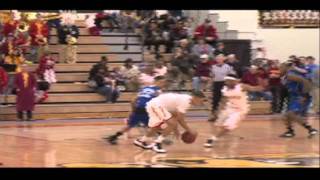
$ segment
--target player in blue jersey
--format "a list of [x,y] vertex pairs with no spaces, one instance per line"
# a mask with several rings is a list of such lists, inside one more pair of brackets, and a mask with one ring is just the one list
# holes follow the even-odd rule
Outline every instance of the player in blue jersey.
[[128,119],[127,126],[122,129],[114,134],[106,138],[110,144],[117,144],[117,142],[118,138],[126,132],[128,132],[131,128],[136,127],[141,124],[142,124],[146,127],[147,127],[149,119],[148,113],[147,113],[145,108],[147,103],[148,102],[152,99],[157,96],[161,93],[161,89],[165,86],[165,77],[163,76],[158,76],[154,78],[154,85],[146,86],[142,88],[139,92],[137,96],[132,102],[132,111]]
[[296,68],[293,63],[289,62],[290,63],[283,64],[280,69],[283,74],[285,74],[286,80],[286,85],[289,93],[289,97],[288,108],[286,113],[283,118],[287,127],[287,132],[279,136],[288,138],[296,136],[292,125],[295,120],[298,123],[308,130],[310,138],[319,132],[311,126],[302,116],[305,110],[309,105],[311,85],[310,81],[300,72]]

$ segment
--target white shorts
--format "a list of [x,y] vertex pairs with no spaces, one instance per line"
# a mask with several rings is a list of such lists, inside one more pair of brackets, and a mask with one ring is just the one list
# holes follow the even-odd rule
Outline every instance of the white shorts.
[[148,104],[146,108],[147,113],[148,111],[149,119],[148,126],[152,128],[154,127],[161,126],[165,121],[169,120],[172,116],[172,114],[164,108],[157,104]]
[[226,128],[224,129],[232,130],[238,127],[240,121],[244,119],[248,112],[248,111],[239,110],[233,109],[228,108],[228,109],[223,110],[218,114],[218,118],[215,124],[216,126],[220,126]]

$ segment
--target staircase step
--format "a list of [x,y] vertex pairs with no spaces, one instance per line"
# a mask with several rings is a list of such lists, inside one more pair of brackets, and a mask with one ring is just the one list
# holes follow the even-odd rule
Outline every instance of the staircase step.
[[80,83],[82,84],[76,83],[54,83],[56,84],[52,84],[50,88],[49,93],[53,93],[62,92],[66,93],[67,92],[93,92],[93,91],[90,87],[89,88],[87,83]]
[[[77,53],[102,53],[111,52],[116,53],[114,52],[121,53],[141,53],[142,50],[140,45],[129,45],[129,46],[128,50],[124,50],[124,45],[77,45]],[[55,53],[59,53],[62,49],[62,45],[50,45],[49,48],[51,52]]]
[[[101,35],[106,36],[133,36],[137,37],[140,36],[135,33],[129,33],[113,32],[108,32],[102,31]],[[92,36],[89,32],[87,28],[86,27],[82,25],[83,26],[77,26],[79,27],[79,31],[81,36]],[[57,33],[56,29],[52,29],[50,33],[50,35],[54,36],[58,34]],[[110,29],[108,28],[104,28],[105,30]]]
[[87,82],[88,80],[89,74],[87,73],[57,73],[56,75],[57,80],[59,83],[64,82]]
[[[105,36],[79,36],[78,41],[77,43],[80,44],[125,44],[126,38],[127,37],[119,36],[120,37],[114,36],[107,37]],[[127,40],[128,42],[126,43],[131,44],[139,44],[141,43],[138,37],[128,37]],[[54,36],[50,38],[50,44],[58,44],[58,37],[56,36]]]
[[[96,93],[65,93],[63,94],[50,94],[49,97],[45,103],[45,104],[50,103],[75,103],[94,102],[105,102],[105,97]],[[135,97],[136,93],[131,93],[127,92],[125,93],[121,93],[120,97],[119,97],[118,101],[124,101],[128,102],[130,101]],[[14,95],[10,95],[9,94],[7,103],[15,103],[16,99],[16,96]],[[3,101],[4,96],[0,96]]]
[[[60,63],[55,65],[55,72],[74,72],[89,72],[92,67],[95,63],[86,63],[68,64],[64,64]],[[111,71],[114,67],[120,67],[125,63],[109,63],[108,66]],[[33,64],[29,67],[33,67],[31,68],[36,69],[38,65],[39,64]]]
[[[122,62],[129,58],[131,58],[133,61],[140,62],[142,61],[142,54],[105,54],[101,53],[91,54],[84,54],[78,53],[77,56],[77,62],[99,62],[102,56],[104,56],[108,57],[110,63],[111,62]],[[55,53],[56,54],[52,54],[53,57],[58,60],[59,58],[59,54]]]

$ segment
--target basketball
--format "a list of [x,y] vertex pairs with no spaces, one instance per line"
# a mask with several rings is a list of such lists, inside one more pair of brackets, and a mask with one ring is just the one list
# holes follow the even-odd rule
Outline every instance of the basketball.
[[191,144],[196,140],[198,133],[196,133],[194,134],[187,131],[186,131],[182,134],[181,139],[182,141],[187,144]]

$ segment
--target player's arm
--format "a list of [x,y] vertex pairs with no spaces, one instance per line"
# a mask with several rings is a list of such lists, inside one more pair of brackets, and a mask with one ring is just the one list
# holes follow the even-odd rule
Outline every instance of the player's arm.
[[293,81],[297,81],[295,82],[302,83],[303,85],[303,92],[306,93],[310,92],[312,87],[312,85],[310,81],[300,76],[292,74],[287,74],[287,79]]
[[259,91],[263,91],[265,89],[261,86],[253,86],[246,84],[241,84],[243,90],[246,91],[255,92]]
[[180,112],[177,112],[176,117],[178,121],[178,122],[182,128],[183,128],[187,131],[190,132],[192,131],[185,121],[184,118],[185,120],[185,114]]

